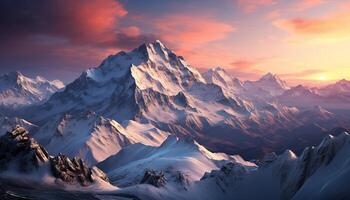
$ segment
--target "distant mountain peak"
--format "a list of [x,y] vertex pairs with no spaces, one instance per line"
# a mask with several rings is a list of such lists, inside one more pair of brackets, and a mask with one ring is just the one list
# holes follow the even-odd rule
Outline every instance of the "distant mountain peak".
[[243,84],[248,90],[249,91],[253,93],[260,94],[257,96],[275,96],[280,95],[284,92],[289,88],[286,82],[281,79],[276,75],[269,72],[256,81],[247,81]]
[[6,106],[23,105],[27,105],[33,103],[37,103],[48,98],[52,94],[65,86],[63,83],[57,80],[53,81],[54,82],[49,81],[44,78],[39,76],[34,79],[27,77],[18,71],[14,71],[0,76],[0,104]]
[[213,83],[220,86],[220,87],[225,88],[233,93],[238,93],[244,90],[242,83],[239,79],[234,77],[227,72],[226,70],[219,66],[217,67],[210,69],[202,74],[207,83]]
[[262,76],[259,80],[262,81],[273,81],[282,82],[282,81],[277,75],[270,72],[268,72],[268,73]]
[[214,68],[213,67],[213,71],[220,71],[225,72],[227,71],[223,68],[219,66],[218,66]]
[[275,84],[279,86],[283,89],[287,89],[288,87],[286,82],[281,79],[278,75],[274,74],[273,74],[269,72],[270,73],[268,73],[260,78],[259,81],[260,82],[269,82],[273,84]]

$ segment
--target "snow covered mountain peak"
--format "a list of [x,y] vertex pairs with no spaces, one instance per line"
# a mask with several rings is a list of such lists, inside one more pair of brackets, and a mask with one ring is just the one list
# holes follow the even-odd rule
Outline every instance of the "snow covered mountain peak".
[[158,40],[151,43],[143,44],[137,48],[129,52],[120,52],[105,59],[99,67],[90,69],[83,73],[83,77],[86,77],[96,82],[104,83],[111,80],[118,81],[131,79],[139,89],[143,90],[151,87],[153,90],[168,94],[176,95],[183,87],[186,87],[193,82],[205,82],[200,73],[189,65],[181,56],[178,56]]
[[317,90],[319,94],[323,95],[324,96],[345,96],[349,97],[350,95],[350,81],[344,79],[332,84],[331,84]]
[[217,68],[210,69],[202,74],[207,83],[212,83],[218,85],[223,88],[227,91],[233,93],[231,94],[236,94],[241,92],[244,90],[243,85],[243,84],[239,79],[234,77],[228,73],[227,72],[226,70],[220,67],[215,67]]
[[289,88],[286,82],[281,79],[276,75],[271,73],[267,73],[266,75],[262,76],[259,80],[255,81],[245,81],[244,86],[249,92],[257,94],[259,96],[269,97],[274,96],[280,95]]
[[282,89],[288,89],[287,83],[280,78],[275,74],[269,73],[267,73],[267,74],[261,77],[258,81],[258,82],[268,84],[275,85],[276,87],[280,87]]
[[49,81],[42,77],[37,77],[34,79],[24,76],[20,71],[14,71],[16,72],[11,72],[7,74],[0,76],[0,104],[4,106],[20,106],[27,105],[40,102],[47,99],[52,94],[57,91],[64,87],[63,83],[57,80],[53,81]]
[[262,80],[275,80],[279,79],[276,74],[271,74],[273,73],[269,72],[268,73],[264,75],[259,79]]

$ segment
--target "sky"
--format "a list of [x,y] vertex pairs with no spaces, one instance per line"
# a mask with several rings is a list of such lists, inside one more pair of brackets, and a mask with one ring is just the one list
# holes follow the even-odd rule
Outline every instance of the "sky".
[[320,85],[343,79],[350,79],[350,2],[346,0],[155,0],[0,0],[0,73],[18,70],[30,76],[40,75],[52,79],[58,79],[68,82],[73,80],[85,69],[98,66],[104,58],[121,50],[131,50],[143,43],[159,39],[177,54],[183,56],[193,66],[202,71],[219,66],[242,80],[255,80],[269,71],[278,75],[290,84]]

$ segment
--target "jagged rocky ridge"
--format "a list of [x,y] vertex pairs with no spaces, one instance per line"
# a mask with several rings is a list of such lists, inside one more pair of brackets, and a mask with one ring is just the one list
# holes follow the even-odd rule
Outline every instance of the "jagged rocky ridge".
[[49,174],[51,174],[61,182],[68,184],[79,184],[82,186],[86,186],[91,185],[98,179],[108,182],[107,176],[100,170],[96,167],[89,168],[82,159],[76,157],[72,160],[63,155],[54,156],[50,156],[48,152],[34,139],[30,137],[26,129],[22,127],[17,127],[0,137],[0,165],[1,167],[0,172],[7,172],[5,171],[17,172],[20,174],[34,174],[41,169],[49,168]]

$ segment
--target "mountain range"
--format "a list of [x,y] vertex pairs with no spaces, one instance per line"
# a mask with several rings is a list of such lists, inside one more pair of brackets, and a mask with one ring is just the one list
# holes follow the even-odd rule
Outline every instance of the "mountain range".
[[[1,109],[0,124],[1,136],[17,125],[24,127],[30,131],[32,137],[53,155],[63,155],[67,157],[80,157],[88,166],[96,165],[107,173],[110,183],[122,188],[120,192],[130,195],[140,194],[145,199],[188,199],[213,199],[222,191],[221,199],[229,199],[233,196],[243,196],[247,199],[253,199],[259,195],[268,199],[316,198],[323,186],[325,195],[332,195],[332,190],[343,180],[321,175],[335,166],[344,166],[331,173],[338,174],[347,173],[346,161],[337,159],[349,154],[347,129],[350,123],[350,81],[343,80],[321,88],[310,88],[302,85],[291,87],[276,75],[269,73],[255,81],[242,81],[234,77],[219,67],[201,73],[159,41],[142,45],[129,52],[120,52],[107,58],[97,67],[86,70],[74,81],[66,85],[59,81],[49,81],[40,77],[33,79],[25,76],[18,72],[6,74],[0,77],[0,99]],[[265,179],[271,179],[270,188],[265,190],[262,186]],[[315,187],[305,180],[320,181]],[[175,194],[179,190],[189,191],[182,194]],[[271,152],[284,153],[279,157]],[[249,195],[249,186],[255,192]],[[320,144],[317,148],[304,148]],[[329,167],[334,157],[336,163]],[[333,183],[330,185],[322,185],[328,181]],[[206,187],[212,189],[206,193]],[[139,183],[147,184],[139,187]]]
[[35,79],[29,78],[18,72],[13,72],[0,76],[0,102],[2,107],[16,107],[36,104],[44,101],[48,99],[51,95],[64,87],[64,85],[60,80],[49,81],[42,77],[38,76]]

